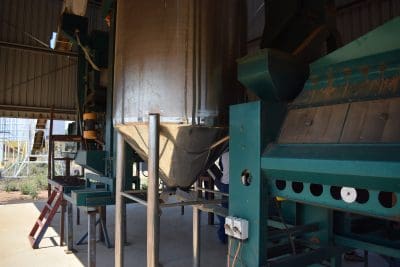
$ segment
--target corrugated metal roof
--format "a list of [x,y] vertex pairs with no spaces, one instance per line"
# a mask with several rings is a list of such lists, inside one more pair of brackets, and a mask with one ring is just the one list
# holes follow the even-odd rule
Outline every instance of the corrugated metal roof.
[[[36,46],[41,46],[32,38],[28,36],[31,35],[47,44],[48,44],[53,32],[57,31],[58,23],[60,17],[63,1],[57,0],[0,0],[0,21],[1,25],[0,30],[0,40],[8,42]],[[101,30],[108,30],[101,16],[100,8],[89,4],[86,15],[89,19],[89,24],[88,26],[89,32],[94,29]]]
[[[52,34],[57,29],[63,1],[57,0],[0,0],[0,116],[9,117],[25,117],[30,118],[49,117],[50,107],[54,107],[57,119],[75,119],[77,57],[51,53],[37,49],[44,47],[36,39],[48,44]],[[86,12],[89,19],[89,31],[95,29],[108,30],[102,19],[100,9],[90,4]]]
[[0,17],[1,23],[0,40],[9,42],[30,45],[37,45],[39,44],[27,35],[30,34],[48,44],[52,32],[56,31],[57,27],[57,21],[61,11],[61,6],[62,2],[58,1],[38,0],[2,0],[0,3]]
[[[32,117],[37,117],[38,113],[48,113],[51,106],[55,108],[57,113],[68,113],[69,116],[58,116],[56,117],[68,119],[73,118],[75,109],[76,95],[76,73],[77,59],[69,57],[57,55],[52,55],[9,48],[0,48],[0,116],[7,116]],[[34,113],[30,113],[26,111],[37,111]]]

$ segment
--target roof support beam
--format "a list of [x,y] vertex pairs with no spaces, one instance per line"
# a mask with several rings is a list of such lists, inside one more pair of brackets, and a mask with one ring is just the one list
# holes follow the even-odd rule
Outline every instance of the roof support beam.
[[0,41],[0,47],[3,47],[13,49],[21,50],[30,52],[46,54],[51,55],[57,55],[73,57],[77,58],[78,54],[73,52],[61,51],[45,48],[34,46],[25,45],[16,43],[12,43],[8,42]]

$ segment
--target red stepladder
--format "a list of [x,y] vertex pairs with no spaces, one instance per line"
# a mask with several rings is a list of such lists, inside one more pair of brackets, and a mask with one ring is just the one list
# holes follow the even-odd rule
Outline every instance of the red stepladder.
[[30,242],[33,249],[37,249],[45,233],[58,209],[62,203],[63,199],[63,193],[61,188],[57,187],[53,187],[52,193],[48,199],[46,204],[42,210],[40,215],[33,227],[28,237]]

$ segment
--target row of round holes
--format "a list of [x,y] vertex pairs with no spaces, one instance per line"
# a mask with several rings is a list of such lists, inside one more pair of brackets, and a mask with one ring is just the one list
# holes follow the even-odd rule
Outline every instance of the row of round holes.
[[[379,194],[378,198],[381,205],[386,208],[391,208],[395,206],[397,201],[396,194],[391,192],[387,192],[381,191]],[[365,204],[369,199],[369,194],[368,190],[362,189],[356,189],[357,193],[357,197],[356,201],[360,204]],[[323,186],[320,184],[310,184],[310,190],[311,194],[318,197],[318,196],[322,195],[323,191]],[[330,192],[331,196],[336,200],[341,200],[341,194],[340,196],[341,187],[335,186],[330,186]],[[301,193],[304,188],[304,184],[300,182],[292,182],[292,190],[296,193]],[[284,190],[286,187],[286,181],[282,180],[275,180],[275,184],[278,190]]]

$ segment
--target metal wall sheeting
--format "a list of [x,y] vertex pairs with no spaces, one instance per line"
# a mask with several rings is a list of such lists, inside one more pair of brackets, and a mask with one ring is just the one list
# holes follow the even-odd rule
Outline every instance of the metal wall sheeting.
[[[63,1],[59,0],[0,0],[0,40],[3,41],[28,45],[41,46],[40,44],[28,36],[25,32],[30,34],[47,44],[48,45],[52,32],[56,32],[61,12]],[[96,29],[101,30],[108,30],[101,16],[101,12],[100,8],[93,5],[88,5],[86,16],[89,18],[89,32]]]
[[243,10],[244,0],[165,1],[156,0],[140,1],[118,1],[115,53],[114,100],[114,124],[132,123],[146,121],[149,113],[160,113],[162,122],[181,123],[194,123],[212,125],[226,125],[228,121],[228,105],[243,102],[243,92],[236,80],[236,67],[235,60],[240,57],[245,42],[241,30],[246,21],[241,22],[240,18],[245,18]]
[[57,24],[61,9],[62,1],[34,0],[2,0],[0,3],[0,21],[1,25],[0,36],[0,40],[15,43],[39,46],[38,42],[29,37],[25,32],[29,33],[47,44],[51,36],[51,33],[57,30]]
[[[337,12],[337,27],[342,37],[343,44],[346,44],[379,26],[392,18],[400,15],[400,0],[336,0]],[[264,0],[247,0],[248,18],[248,50],[251,52],[259,49],[259,44],[263,31],[264,23],[265,21]]]
[[343,43],[346,44],[381,25],[393,18],[400,15],[400,0],[370,0],[368,1],[346,1],[349,3],[341,3],[338,8],[337,21],[337,25],[338,29],[341,34]]
[[228,125],[228,105],[244,101],[243,93],[237,81],[235,60],[240,56],[245,41],[241,33],[246,23],[240,22],[240,18],[244,18],[243,0],[203,0],[199,1],[185,0],[180,1],[138,0],[118,0],[115,48],[114,97],[114,125],[127,141],[143,159],[148,158],[149,149],[148,136],[149,131],[147,121],[150,113],[160,113],[162,123],[160,127],[160,177],[169,188],[189,188],[195,181],[221,154],[223,146],[212,146],[226,135],[226,128],[206,126]]
[[247,40],[250,41],[258,38],[262,35],[264,26],[265,17],[265,13],[264,0],[247,0],[247,15],[248,21]]
[[[0,0],[0,116],[6,117],[23,117],[28,118],[49,117],[50,106],[54,106],[56,119],[75,119],[77,57],[73,56],[54,54],[47,51],[37,51],[37,48],[46,48],[29,35],[31,35],[47,44],[52,34],[57,29],[63,1],[57,0]],[[95,29],[107,30],[106,26],[102,19],[100,8],[89,4],[86,14],[89,18],[89,31]]]
[[59,119],[74,119],[75,113],[76,85],[76,73],[77,59],[69,57],[57,55],[52,55],[21,50],[17,49],[5,48],[0,48],[0,116],[9,117],[20,117],[35,118],[40,116],[44,117],[48,117],[49,107],[54,106],[55,112],[60,114],[56,116]]

